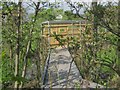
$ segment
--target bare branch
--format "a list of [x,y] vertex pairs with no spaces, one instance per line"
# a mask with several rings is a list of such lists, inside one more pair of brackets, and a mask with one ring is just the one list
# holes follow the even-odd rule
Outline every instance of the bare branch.
[[73,11],[75,10],[76,14],[77,15],[81,18],[87,20],[85,19],[90,20],[88,18],[81,15],[79,14],[81,13],[79,13],[82,7],[78,6],[79,5],[75,6],[71,1],[67,1],[67,0],[65,1],[69,4]]
[[28,3],[27,2],[28,5],[35,9],[34,5],[32,5]]
[[120,34],[115,32],[114,31],[110,26],[108,22],[105,22],[102,18],[101,20],[102,24],[98,24],[101,26],[105,28],[112,33],[119,37],[120,37]]

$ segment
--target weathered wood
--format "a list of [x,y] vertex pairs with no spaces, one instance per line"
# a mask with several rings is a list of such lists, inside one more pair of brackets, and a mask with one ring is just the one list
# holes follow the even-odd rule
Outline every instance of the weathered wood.
[[[67,37],[72,37],[70,36],[79,37],[81,33],[79,32],[84,31],[85,31],[86,26],[90,26],[90,28],[92,24],[87,23],[89,24],[84,23],[86,22],[78,21],[49,21],[45,22],[44,24],[44,21],[42,25],[43,31],[42,29],[43,33],[43,34],[46,38],[47,39],[49,40],[50,45],[54,46],[52,45],[58,45],[59,44],[55,38],[54,37],[54,32],[58,35],[59,35],[64,39]],[[50,29],[50,33],[49,30],[48,29]]]

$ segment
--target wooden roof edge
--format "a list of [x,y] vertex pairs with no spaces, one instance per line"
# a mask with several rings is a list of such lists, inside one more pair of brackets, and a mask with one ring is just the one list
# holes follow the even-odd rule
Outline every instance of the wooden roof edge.
[[[51,21],[48,21],[42,22],[42,25],[51,24],[69,24],[80,23],[84,24],[86,21],[87,20],[55,20]],[[88,22],[89,21],[87,21],[87,22]]]

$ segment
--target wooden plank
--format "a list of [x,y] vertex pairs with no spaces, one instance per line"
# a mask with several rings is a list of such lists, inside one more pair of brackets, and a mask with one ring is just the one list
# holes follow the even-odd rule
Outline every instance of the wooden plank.
[[[59,24],[61,25],[57,24],[55,25],[51,25],[50,24],[50,28],[54,28],[65,27],[73,26],[72,24],[66,24],[68,25],[63,24],[65,25]],[[88,25],[84,24],[74,24],[74,26],[79,26],[80,28],[80,26],[83,27],[88,26],[92,26],[92,24],[86,24]],[[47,25],[42,26],[48,28],[49,26]]]
[[[47,38],[51,39],[50,40],[50,45],[53,45],[51,46],[55,45],[59,45],[59,42],[53,38],[54,36],[54,32],[58,35],[62,36],[60,37],[62,38],[66,39],[64,38],[73,36],[78,38],[83,32],[84,34],[85,28],[86,26],[90,26],[90,28],[92,24],[78,24],[80,23],[76,24],[71,24],[73,23],[69,24],[54,24],[50,25],[49,29],[50,27],[50,34],[49,36],[48,29],[48,25],[44,25],[44,28],[43,33],[46,37]],[[64,30],[65,31],[61,32],[62,28]]]

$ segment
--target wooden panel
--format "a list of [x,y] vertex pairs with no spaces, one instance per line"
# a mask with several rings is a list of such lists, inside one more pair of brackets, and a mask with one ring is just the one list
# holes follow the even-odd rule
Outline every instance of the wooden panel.
[[59,28],[58,33],[61,34],[66,34],[67,32],[67,28],[63,27],[61,28]]
[[[50,37],[50,45],[58,45],[59,43],[53,36],[53,32],[56,32],[56,34],[62,35],[65,40],[66,37],[70,37],[73,36],[77,38],[78,38],[78,40],[82,39],[80,38],[80,34],[81,36],[83,32],[84,33],[86,25],[86,24],[81,24],[82,25],[76,24],[72,25],[74,24],[53,24],[55,25],[50,25],[50,32],[51,30],[50,34],[51,32],[49,39]],[[43,35],[44,34],[46,37],[49,33],[48,32],[48,25],[44,25]],[[91,24],[87,24],[87,25],[87,26],[91,27]]]
[[[51,24],[50,27],[54,28],[52,27],[58,27],[56,28],[61,27],[70,26],[74,25],[73,24],[56,24],[52,25]],[[85,24],[80,24],[82,25],[78,24],[74,24],[75,25],[73,26],[80,26],[85,27],[87,25]],[[49,26],[48,25],[45,25],[43,26],[48,28]],[[90,25],[91,27],[91,24],[86,24],[89,26]]]
[[59,44],[59,43],[54,37],[50,37],[50,45],[55,44]]
[[51,34],[54,34],[54,31],[57,35],[58,31],[58,28],[55,28],[51,29]]
[[80,30],[78,29],[73,29],[73,34],[80,34]]

